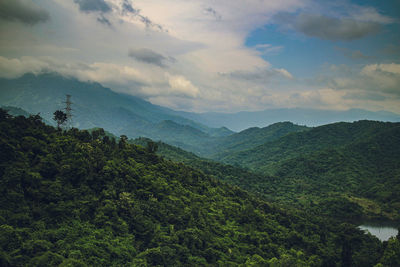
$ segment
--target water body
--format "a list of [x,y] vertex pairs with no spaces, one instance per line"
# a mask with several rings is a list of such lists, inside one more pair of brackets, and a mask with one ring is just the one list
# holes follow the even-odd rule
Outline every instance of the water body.
[[381,222],[365,222],[363,223],[358,227],[362,230],[364,230],[369,232],[380,240],[382,241],[386,241],[391,237],[395,237],[398,233],[398,225],[397,225],[392,222],[387,222],[383,221]]

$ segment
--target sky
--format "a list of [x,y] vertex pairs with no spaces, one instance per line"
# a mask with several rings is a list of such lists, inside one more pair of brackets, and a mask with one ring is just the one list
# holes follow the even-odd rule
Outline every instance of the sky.
[[358,108],[374,111],[382,110],[400,113],[400,2],[396,0],[338,0],[328,1],[306,0],[0,0],[0,78],[16,78],[28,72],[36,73],[56,72],[64,76],[86,81],[98,82],[115,91],[141,97],[155,104],[179,110],[202,112],[212,111],[223,112],[251,111],[278,108],[305,108],[343,110]]

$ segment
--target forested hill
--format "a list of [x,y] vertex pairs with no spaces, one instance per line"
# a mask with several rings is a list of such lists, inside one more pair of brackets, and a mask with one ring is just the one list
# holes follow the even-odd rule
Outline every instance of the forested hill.
[[288,198],[307,198],[311,196],[326,196],[331,193],[340,194],[365,208],[374,207],[369,210],[377,216],[385,216],[399,219],[400,197],[399,193],[400,187],[400,123],[387,123],[371,121],[360,121],[353,123],[338,123],[317,127],[310,130],[297,133],[293,133],[276,140],[251,149],[228,155],[219,160],[232,164],[237,164],[251,169],[259,173],[272,175],[280,178],[273,184],[268,184],[272,189],[271,193]]
[[238,188],[229,186],[184,165],[166,161],[155,155],[153,145],[145,148],[127,143],[125,138],[121,138],[118,143],[106,136],[102,130],[96,130],[91,133],[74,129],[63,131],[44,125],[38,116],[13,118],[0,109],[0,266],[269,266],[372,266],[379,262],[384,264],[393,262],[398,239],[394,239],[386,248],[376,239],[347,224],[339,224],[281,209],[258,199]]
[[261,168],[269,164],[285,159],[291,158],[298,155],[316,151],[331,147],[339,147],[359,141],[368,139],[391,128],[399,127],[400,123],[386,123],[375,121],[359,121],[352,123],[347,123],[343,122],[325,125],[313,128],[311,130],[292,133],[276,140],[268,141],[261,145],[250,149],[232,153],[223,157],[218,157],[219,160],[231,163],[236,163],[253,168]]
[[255,127],[249,128],[238,133],[236,133],[226,136],[218,138],[215,143],[211,146],[210,151],[206,156],[217,159],[223,158],[235,152],[238,152],[256,147],[265,143],[268,142],[274,141],[290,133],[300,132],[305,131],[311,129],[311,128],[304,126],[297,125],[290,122],[278,122],[262,128]]

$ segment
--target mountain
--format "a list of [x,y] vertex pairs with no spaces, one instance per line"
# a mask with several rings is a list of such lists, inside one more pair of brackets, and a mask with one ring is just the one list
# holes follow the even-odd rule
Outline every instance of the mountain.
[[225,155],[229,155],[234,152],[238,152],[243,150],[252,148],[270,141],[275,140],[290,133],[308,130],[308,127],[296,125],[290,122],[283,122],[274,124],[263,128],[253,127],[237,133],[229,134],[231,135],[208,138],[201,132],[185,126],[179,126],[171,121],[165,121],[160,125],[156,125],[155,131],[162,133],[166,131],[172,134],[176,139],[178,136],[180,141],[172,140],[167,137],[153,134],[154,129],[147,129],[147,137],[156,140],[161,140],[167,143],[184,149],[206,158],[219,159]]
[[[214,178],[242,188],[256,194],[264,199],[275,200],[269,197],[262,189],[261,184],[269,184],[268,180],[275,179],[275,178],[259,174],[239,167],[221,163],[210,159],[200,157],[192,153],[160,141],[156,142],[157,148],[156,153],[166,159],[181,163],[199,170],[205,174]],[[154,142],[153,140],[146,138],[138,138],[130,141],[130,143],[142,146],[147,147],[149,142]]]
[[[118,136],[124,134],[130,137],[146,136],[150,128],[152,132],[151,137],[171,140],[181,126],[186,128],[189,135],[198,131],[204,132],[204,136],[209,137],[225,136],[233,133],[226,128],[213,129],[180,116],[174,111],[160,106],[154,105],[140,98],[114,92],[97,83],[83,82],[73,78],[65,77],[52,73],[38,75],[28,74],[16,79],[0,79],[0,105],[19,107],[32,114],[40,113],[42,117],[51,123],[54,111],[65,107],[64,101],[67,93],[71,95],[72,102],[73,126],[84,129],[100,127]],[[173,135],[165,130],[164,124],[170,124],[168,130],[174,130]],[[175,122],[176,130],[170,123]],[[179,141],[177,137],[173,140]]]
[[226,155],[230,155],[232,153],[253,148],[264,143],[276,140],[290,133],[299,132],[305,131],[311,129],[305,126],[296,125],[290,122],[278,122],[263,128],[253,127],[234,134],[216,139],[216,141],[211,147],[213,152],[209,152],[206,156],[216,159],[222,158]]
[[354,123],[336,123],[313,128],[309,130],[286,135],[281,138],[250,149],[225,155],[219,159],[220,161],[241,166],[262,174],[271,175],[278,178],[272,183],[268,184],[270,189],[269,193],[281,197],[294,199],[316,197],[317,202],[331,194],[343,197],[346,201],[356,203],[367,210],[373,216],[383,215],[390,218],[399,218],[400,197],[397,193],[400,188],[400,123],[387,123],[372,121],[359,121]]
[[187,118],[206,125],[210,127],[219,127],[224,126],[235,131],[241,131],[250,127],[258,126],[261,127],[275,123],[285,121],[290,121],[296,124],[311,126],[318,126],[338,122],[351,122],[361,120],[373,120],[393,122],[400,122],[400,115],[394,113],[383,111],[374,112],[360,109],[352,109],[344,111],[307,109],[301,108],[283,108],[281,109],[269,109],[261,111],[252,112],[224,113],[202,113],[198,114],[194,113],[181,112],[180,115]]
[[12,115],[13,116],[21,116],[28,117],[33,114],[30,114],[24,110],[20,108],[16,107],[8,106],[2,106],[1,108],[8,112],[8,114]]
[[0,109],[0,266],[247,266],[328,266],[346,263],[356,266],[375,266],[387,253],[391,258],[392,246],[398,246],[398,240],[394,239],[386,251],[380,241],[351,225],[304,214],[289,208],[280,208],[257,198],[236,187],[232,187],[183,164],[166,161],[144,148],[126,143],[124,137],[117,143],[99,130],[91,133],[74,128],[67,131],[58,130],[42,123],[39,116],[13,118]]

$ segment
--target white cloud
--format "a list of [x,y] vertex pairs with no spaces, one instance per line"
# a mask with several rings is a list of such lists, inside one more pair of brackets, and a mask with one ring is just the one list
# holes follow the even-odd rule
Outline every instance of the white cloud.
[[361,73],[365,75],[372,75],[377,72],[383,72],[400,75],[400,64],[392,63],[390,64],[373,64],[367,65],[362,69]]
[[[325,80],[325,84],[308,86],[283,66],[275,66],[261,57],[281,53],[285,47],[266,43],[248,47],[244,44],[251,31],[274,22],[273,17],[279,13],[298,14],[305,10],[312,10],[316,2],[307,0],[218,0],[137,0],[133,1],[115,0],[94,1],[107,4],[107,8],[103,5],[96,9],[74,3],[86,1],[40,0],[41,4],[49,14],[50,19],[33,27],[20,23],[9,22],[0,24],[0,76],[8,78],[18,77],[26,72],[40,73],[47,71],[55,71],[67,76],[72,76],[84,81],[97,81],[117,91],[141,96],[161,105],[193,111],[226,111],[258,109],[282,106],[311,106],[341,108],[356,103],[349,92],[356,92],[365,86],[369,91],[380,82],[384,85],[381,90],[384,94],[396,94],[394,85],[398,85],[398,64],[379,64],[366,66],[355,73],[340,74]],[[357,22],[357,26],[393,23],[392,19],[382,15],[374,9],[363,9],[358,7],[341,14],[326,14],[326,17],[340,18],[338,26],[343,25],[342,17]],[[102,18],[107,19],[109,25],[99,22]],[[340,30],[340,34],[349,32],[347,28]],[[375,96],[376,104],[380,98]]]
[[175,93],[184,95],[192,97],[196,97],[199,93],[199,89],[192,84],[191,81],[188,80],[184,77],[180,75],[171,75],[168,80],[170,88],[171,93]]
[[282,51],[284,47],[282,46],[276,46],[269,44],[258,44],[253,47],[262,53],[260,54],[267,55],[274,54],[278,54]]
[[32,57],[22,57],[21,59],[13,58],[10,59],[5,57],[0,56],[0,78],[6,78],[10,79],[12,78],[16,78],[28,72],[32,72],[33,73],[38,74],[42,72],[46,69],[50,69],[50,65],[47,63],[36,59]]
[[356,19],[360,21],[367,21],[374,22],[382,24],[387,24],[394,23],[397,21],[394,18],[380,14],[375,8],[371,7],[367,7],[355,5],[353,5],[353,12],[355,12],[351,15]]
[[285,77],[289,79],[293,79],[293,77],[291,73],[289,73],[286,69],[280,68],[282,69],[275,69],[275,71],[281,74]]
[[[164,73],[160,71],[158,73],[140,70],[132,66],[109,63],[101,62],[96,62],[91,64],[87,64],[82,62],[68,63],[61,62],[56,59],[48,57],[41,58],[27,57],[16,58],[10,59],[0,56],[0,77],[5,78],[16,78],[28,72],[38,74],[51,71],[52,72],[56,72],[66,76],[75,77],[82,81],[95,81],[114,88],[120,89],[125,87],[125,92],[136,93],[131,89],[137,89],[137,85],[162,84],[167,84],[168,80],[164,78]],[[134,86],[129,86],[132,82]]]

